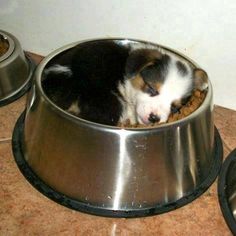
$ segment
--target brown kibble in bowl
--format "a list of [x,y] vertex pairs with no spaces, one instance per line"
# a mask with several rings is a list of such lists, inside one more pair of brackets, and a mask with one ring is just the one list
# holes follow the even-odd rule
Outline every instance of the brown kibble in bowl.
[[0,57],[4,55],[8,50],[9,49],[9,45],[7,41],[2,37],[1,36],[0,34]]
[[204,91],[195,90],[187,103],[180,108],[178,113],[174,113],[176,114],[171,113],[167,122],[169,123],[170,122],[176,121],[184,118],[192,113],[196,110],[198,109],[198,108],[202,103],[206,95],[206,92]]

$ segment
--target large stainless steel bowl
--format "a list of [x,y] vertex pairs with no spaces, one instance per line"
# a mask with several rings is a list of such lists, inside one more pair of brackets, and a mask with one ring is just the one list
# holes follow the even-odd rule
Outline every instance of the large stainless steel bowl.
[[9,33],[4,31],[0,30],[0,40],[5,43],[8,47],[7,51],[0,57],[0,106],[5,105],[15,100],[21,96],[27,91],[30,86],[34,68],[34,64],[30,59],[23,51],[21,47],[20,43],[16,37]]
[[[60,108],[46,95],[42,85],[42,73],[46,66],[53,61],[56,56],[71,51],[77,44],[85,42],[79,42],[62,47],[45,58],[37,68],[35,75],[35,82],[31,90],[25,115],[21,116],[16,125],[13,137],[13,150],[16,161],[26,178],[38,189],[49,197],[62,204],[78,210],[94,214],[109,216],[126,217],[143,216],[161,213],[174,209],[190,202],[201,194],[211,185],[218,173],[222,159],[222,144],[218,133],[213,123],[212,87],[210,83],[206,97],[203,103],[194,113],[179,121],[161,125],[157,128],[123,129],[90,122],[71,115]],[[147,42],[125,39],[106,39],[115,41],[125,47],[132,44],[152,44]],[[151,45],[156,46],[182,57],[179,53],[155,44]]]

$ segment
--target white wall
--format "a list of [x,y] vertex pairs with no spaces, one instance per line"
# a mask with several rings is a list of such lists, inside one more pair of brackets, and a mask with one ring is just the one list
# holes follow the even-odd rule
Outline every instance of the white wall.
[[44,55],[66,44],[83,39],[103,37],[124,37],[135,38],[152,41],[172,48],[178,50],[193,59],[207,71],[213,84],[215,103],[236,110],[236,0],[184,0],[180,1],[168,0],[88,0],[84,1],[80,0],[33,0],[0,0],[0,28],[12,33],[19,39],[24,49]]

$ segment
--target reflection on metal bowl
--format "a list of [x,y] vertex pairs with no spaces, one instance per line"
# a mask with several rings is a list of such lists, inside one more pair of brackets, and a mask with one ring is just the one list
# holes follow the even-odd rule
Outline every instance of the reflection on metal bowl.
[[[28,100],[26,112],[17,122],[13,136],[13,151],[17,164],[27,179],[44,194],[63,205],[88,213],[106,216],[123,217],[131,217],[152,215],[175,209],[190,202],[204,192],[213,182],[219,171],[222,159],[222,144],[218,133],[213,124],[212,88],[210,83],[206,97],[202,105],[194,112],[184,119],[171,123],[161,125],[155,128],[142,128],[124,129],[99,124],[80,119],[64,111],[51,101],[42,87],[42,73],[47,64],[58,55],[75,47],[79,43],[73,43],[57,50],[44,59],[38,67],[35,74],[35,82]],[[115,41],[125,47],[131,44],[150,44],[152,43],[135,40],[121,39],[102,39]],[[163,49],[182,57],[179,53],[167,48],[153,44],[152,45]]]
[[235,150],[231,152],[224,162],[218,181],[218,195],[221,208],[224,217],[226,222],[233,234],[234,235],[236,235],[236,148]]
[[30,58],[25,55],[17,38],[7,32],[0,30],[0,41],[3,45],[7,45],[6,52],[2,53],[0,57],[0,106],[2,106],[12,102],[24,94],[29,88],[31,84],[32,74],[33,76],[34,65]]

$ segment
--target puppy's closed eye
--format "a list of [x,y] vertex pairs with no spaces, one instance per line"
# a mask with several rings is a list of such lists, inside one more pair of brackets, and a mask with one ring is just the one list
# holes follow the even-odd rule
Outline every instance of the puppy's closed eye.
[[159,91],[150,85],[148,84],[146,84],[145,88],[145,92],[146,92],[152,97],[159,95]]

